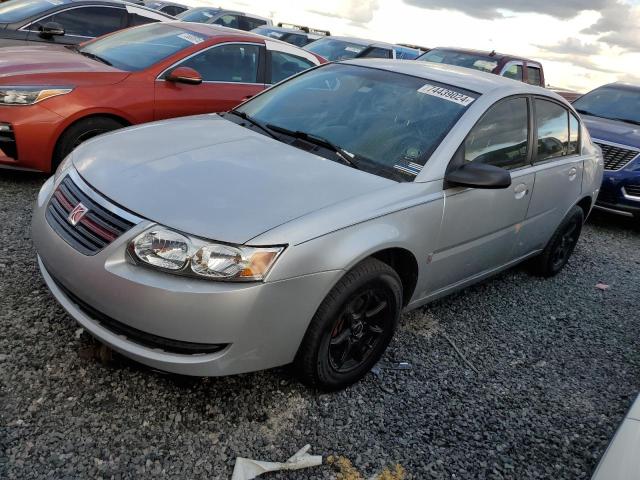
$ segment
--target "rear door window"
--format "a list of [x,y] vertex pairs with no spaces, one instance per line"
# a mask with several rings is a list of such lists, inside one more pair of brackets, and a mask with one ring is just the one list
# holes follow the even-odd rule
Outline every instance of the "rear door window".
[[227,14],[220,17],[213,22],[215,24],[231,28],[239,29],[240,27],[239,17],[237,15]]
[[246,44],[226,44],[207,50],[184,61],[180,66],[193,68],[202,76],[203,81],[218,82],[249,83],[257,83],[260,51],[261,46]]
[[537,136],[538,140],[536,161],[543,161],[568,155],[569,149],[569,112],[562,106],[554,102],[540,99],[535,99],[535,115],[537,127]]
[[41,26],[49,22],[55,22],[61,25],[65,31],[65,35],[92,38],[104,35],[121,29],[127,26],[126,10],[122,8],[92,6],[90,7],[80,7],[74,8],[53,14],[30,26],[30,30],[39,30]]
[[470,132],[464,144],[464,156],[465,162],[480,162],[507,169],[514,169],[528,165],[529,141],[529,123],[528,102],[526,98],[511,98],[513,99],[502,100],[490,108]]
[[579,121],[576,116],[571,113],[569,115],[569,141],[568,154],[570,155],[579,154],[580,148],[579,142],[580,140],[580,135],[579,133],[580,129],[580,125]]
[[277,83],[289,77],[316,65],[309,60],[295,55],[278,51],[271,51],[271,83]]
[[527,66],[527,83],[533,85],[542,86],[541,69],[537,67]]
[[252,17],[246,16],[240,16],[240,29],[247,31],[250,31],[254,29],[262,26],[268,23],[264,20]]
[[523,81],[523,64],[512,64],[503,72],[502,76],[519,81]]

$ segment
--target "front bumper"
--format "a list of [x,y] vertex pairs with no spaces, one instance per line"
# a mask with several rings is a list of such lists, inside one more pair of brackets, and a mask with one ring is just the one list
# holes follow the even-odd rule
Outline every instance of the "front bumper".
[[0,142],[0,168],[6,168],[47,172],[51,171],[51,159],[58,129],[62,122],[62,117],[39,104],[24,106],[0,106],[0,123],[10,126],[14,141],[11,145],[6,142],[3,150],[3,142]]
[[630,217],[640,218],[640,198],[635,193],[640,185],[640,171],[632,171],[623,170],[619,171],[605,171],[603,181],[595,207],[608,212]]
[[[83,255],[68,244],[50,227],[45,217],[47,205],[54,188],[52,178],[42,188],[34,212],[32,227],[32,237],[39,255],[39,262],[43,277],[55,298],[72,317],[94,336],[117,351],[141,363],[163,370],[187,375],[212,376],[233,374],[270,368],[291,363],[310,321],[321,302],[343,272],[339,271],[322,272],[279,281],[259,283],[222,283],[176,276],[133,265],[125,259],[125,248],[129,240],[150,226],[151,222],[144,220],[94,256]],[[212,345],[211,353],[201,350],[195,354],[184,353],[171,347],[163,348],[136,340],[136,336],[113,328],[102,316],[155,338],[175,340],[181,344]]]

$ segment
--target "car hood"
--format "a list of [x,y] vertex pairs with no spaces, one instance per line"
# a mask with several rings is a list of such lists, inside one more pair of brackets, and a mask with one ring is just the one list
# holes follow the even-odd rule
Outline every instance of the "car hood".
[[275,227],[342,201],[396,184],[396,182],[345,166],[293,147],[214,115],[205,115],[172,120],[132,127],[99,137],[80,146],[73,154],[73,163],[80,175],[98,191],[116,203],[145,218],[183,232],[210,239],[241,244]]
[[640,126],[620,121],[612,120],[594,116],[582,115],[583,119],[588,129],[591,136],[594,140],[601,140],[624,145],[636,148],[640,148]]
[[34,80],[45,81],[55,85],[65,81],[83,82],[93,82],[100,76],[113,82],[118,81],[128,76],[130,72],[125,72],[79,54],[61,46],[27,46],[23,47],[6,47],[1,49],[0,62],[0,84],[32,84]]

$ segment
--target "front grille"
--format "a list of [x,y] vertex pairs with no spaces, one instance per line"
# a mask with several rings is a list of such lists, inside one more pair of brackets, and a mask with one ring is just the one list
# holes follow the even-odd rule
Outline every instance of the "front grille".
[[160,349],[167,352],[172,353],[193,355],[198,354],[209,354],[221,351],[229,345],[227,344],[209,344],[189,342],[170,339],[142,331],[122,323],[100,312],[79,298],[63,285],[56,279],[52,277],[53,281],[63,292],[82,312],[108,330],[117,335],[123,336],[133,342],[146,347],[154,349]]
[[623,187],[627,195],[636,197],[640,197],[640,185],[627,185]]
[[602,150],[604,158],[605,170],[617,171],[621,169],[637,156],[640,152],[597,142],[595,142]]
[[[55,191],[50,200],[46,214],[47,221],[54,231],[70,245],[84,255],[94,255],[100,251],[131,228],[134,224],[109,211],[92,200],[77,187],[70,177],[66,176]],[[77,224],[73,224],[69,217],[72,211],[81,205],[87,210],[84,216],[76,215]]]

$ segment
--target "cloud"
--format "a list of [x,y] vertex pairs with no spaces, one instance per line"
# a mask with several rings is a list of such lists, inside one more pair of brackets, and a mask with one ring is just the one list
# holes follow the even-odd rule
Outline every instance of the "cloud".
[[610,2],[608,6],[602,10],[600,19],[594,24],[581,32],[585,34],[600,35],[599,40],[612,46],[616,46],[626,50],[635,51],[640,50],[640,8],[631,5],[614,2]]
[[357,25],[362,25],[366,24],[372,20],[375,11],[379,9],[379,0],[347,0],[345,1],[339,1],[335,7],[331,8],[331,5],[327,5],[324,9],[314,9],[309,11],[322,15],[336,17],[346,19]]
[[566,19],[573,18],[583,11],[590,10],[599,11],[615,3],[615,0],[540,0],[536,2],[529,0],[461,0],[452,5],[450,0],[403,0],[410,5],[427,9],[450,10],[456,10],[473,17],[484,19],[493,19],[505,17],[503,11],[508,11],[522,13],[536,13],[550,15],[557,18]]
[[596,43],[591,43],[583,42],[576,38],[569,38],[554,45],[537,45],[535,46],[541,50],[553,53],[565,55],[596,55],[600,53],[602,49],[601,46]]

